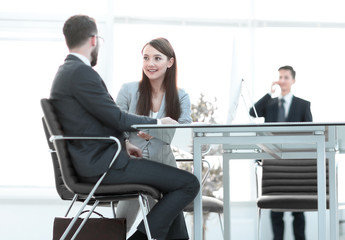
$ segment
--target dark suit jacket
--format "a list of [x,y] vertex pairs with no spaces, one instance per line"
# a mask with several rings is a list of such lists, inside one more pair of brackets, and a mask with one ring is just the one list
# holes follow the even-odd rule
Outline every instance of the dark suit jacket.
[[[288,112],[287,122],[312,122],[312,116],[310,108],[310,102],[297,97],[293,96],[290,108]],[[278,114],[278,98],[273,98],[268,94],[263,97],[254,105],[257,111],[258,117],[264,117],[266,122],[277,122]],[[255,117],[254,109],[252,107],[249,112],[251,116]]]
[[[151,118],[129,114],[120,110],[108,92],[104,83],[98,73],[75,56],[69,54],[64,63],[59,69],[55,77],[52,87],[50,97],[64,131],[64,135],[75,136],[115,136],[124,144],[123,131],[135,131],[130,126],[134,124],[156,124],[157,120]],[[73,164],[79,176],[88,177],[98,176],[107,170],[117,148],[113,142],[103,142],[91,140],[86,140],[82,141],[69,141],[67,146],[72,159]],[[124,147],[123,148],[113,167],[117,169],[124,167],[128,162],[129,157]]]

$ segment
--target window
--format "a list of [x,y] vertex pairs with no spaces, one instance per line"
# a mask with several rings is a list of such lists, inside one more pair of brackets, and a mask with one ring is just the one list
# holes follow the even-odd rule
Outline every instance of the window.
[[[293,90],[296,95],[311,101],[314,120],[319,122],[334,121],[344,121],[345,114],[338,109],[343,97],[342,80],[342,58],[345,54],[344,46],[345,38],[345,18],[342,12],[344,2],[339,0],[323,1],[291,1],[282,5],[281,1],[266,0],[262,1],[229,1],[225,0],[207,1],[181,1],[132,0],[124,1],[106,0],[96,1],[82,0],[74,1],[14,0],[2,5],[0,17],[0,43],[2,47],[0,62],[2,69],[0,73],[1,81],[0,108],[3,114],[0,127],[2,152],[0,174],[1,185],[19,185],[52,186],[54,182],[51,162],[41,123],[42,112],[39,102],[41,98],[48,97],[51,84],[58,67],[63,61],[68,52],[63,39],[62,28],[64,21],[73,14],[84,13],[96,18],[101,36],[105,37],[105,44],[101,47],[98,69],[114,98],[124,82],[137,81],[141,79],[141,51],[144,44],[155,37],[165,37],[171,42],[177,55],[179,79],[179,85],[189,93],[194,103],[202,92],[211,98],[217,96],[218,123],[225,123],[230,86],[233,46],[236,41],[238,73],[245,80],[254,102],[269,91],[271,82],[277,79],[277,69],[283,65],[292,65],[297,71],[295,86]],[[246,193],[238,189],[238,200],[253,199],[252,179],[248,180],[252,166],[247,161],[234,167],[243,169],[237,173],[249,173],[235,176],[233,182],[245,182]],[[249,122],[246,108],[241,99],[236,122]]]

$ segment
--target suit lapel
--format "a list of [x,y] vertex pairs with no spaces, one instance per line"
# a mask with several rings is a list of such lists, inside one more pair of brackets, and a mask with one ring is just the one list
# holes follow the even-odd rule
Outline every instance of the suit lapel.
[[275,114],[272,116],[274,120],[272,121],[277,122],[278,116],[278,98],[274,98],[273,100],[272,98],[272,114]]
[[292,121],[291,117],[294,116],[295,113],[294,112],[296,109],[297,108],[296,101],[295,97],[293,95],[289,110],[288,111],[288,115],[286,119],[288,123],[289,122]]

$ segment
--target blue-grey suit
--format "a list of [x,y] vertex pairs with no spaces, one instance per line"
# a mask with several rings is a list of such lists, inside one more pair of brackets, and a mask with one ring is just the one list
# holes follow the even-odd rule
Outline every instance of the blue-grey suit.
[[[185,171],[144,159],[131,159],[124,148],[111,168],[107,172],[110,161],[118,148],[111,142],[104,142],[87,140],[85,141],[69,141],[67,146],[77,173],[84,181],[88,178],[90,182],[95,182],[98,176],[106,171],[107,175],[102,182],[111,184],[134,183],[146,184],[156,188],[163,193],[163,197],[150,212],[147,217],[150,225],[152,236],[157,239],[186,239],[184,230],[173,224],[175,220],[181,212],[194,198],[199,190],[199,183],[196,177]],[[136,130],[130,127],[134,124],[156,124],[158,120],[143,116],[139,116],[122,111],[116,104],[108,92],[102,79],[92,68],[73,55],[68,55],[64,63],[59,69],[56,75],[52,86],[50,98],[54,106],[59,120],[66,135],[83,136],[117,136],[124,145],[123,132]],[[142,232],[146,232],[142,222],[137,229]]]
[[[162,129],[158,130],[148,130],[145,132],[154,137],[148,141],[137,136],[137,132],[129,132],[128,135],[130,142],[141,149],[147,148],[148,154],[148,158],[153,161],[176,167],[176,162],[170,146],[175,131],[170,129]],[[118,94],[116,101],[121,110],[134,114],[136,113],[137,104],[139,96],[138,88],[139,86],[139,82],[130,82],[132,83],[127,83],[122,86]],[[133,200],[129,200],[127,201],[121,201],[118,205],[116,216],[127,218],[127,230],[129,231],[136,218],[139,208],[138,202]],[[178,120],[179,123],[192,123],[191,114],[191,105],[189,95],[184,90],[180,89],[178,92],[181,110],[181,114]],[[185,222],[182,213],[175,220],[174,224],[179,226],[180,229],[185,229]],[[157,117],[158,118],[165,117],[165,96],[164,94]],[[154,206],[155,202],[150,198],[150,205]],[[187,230],[185,230],[187,236]]]
[[[137,132],[129,132],[129,138],[130,142],[141,149],[143,149],[147,146],[149,155],[149,159],[155,161],[163,163],[172,166],[176,166],[176,162],[171,150],[170,144],[174,135],[174,131],[169,129],[170,130],[147,130],[146,132],[153,137],[149,142],[137,136]],[[138,91],[139,83],[137,82],[125,83],[120,90],[116,99],[116,102],[120,109],[129,113],[136,114],[136,111],[139,94]],[[179,123],[183,124],[192,122],[191,113],[191,105],[189,96],[182,88],[178,92],[181,110],[181,114],[178,120]],[[162,101],[157,117],[158,118],[165,117],[165,105],[166,107],[165,98],[164,94]]]

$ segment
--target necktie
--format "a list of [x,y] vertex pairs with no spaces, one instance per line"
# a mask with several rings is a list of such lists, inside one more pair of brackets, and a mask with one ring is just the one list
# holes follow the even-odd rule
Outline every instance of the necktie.
[[279,100],[278,113],[277,123],[278,122],[284,122],[286,121],[285,114],[285,110],[284,105],[285,101],[283,98]]

